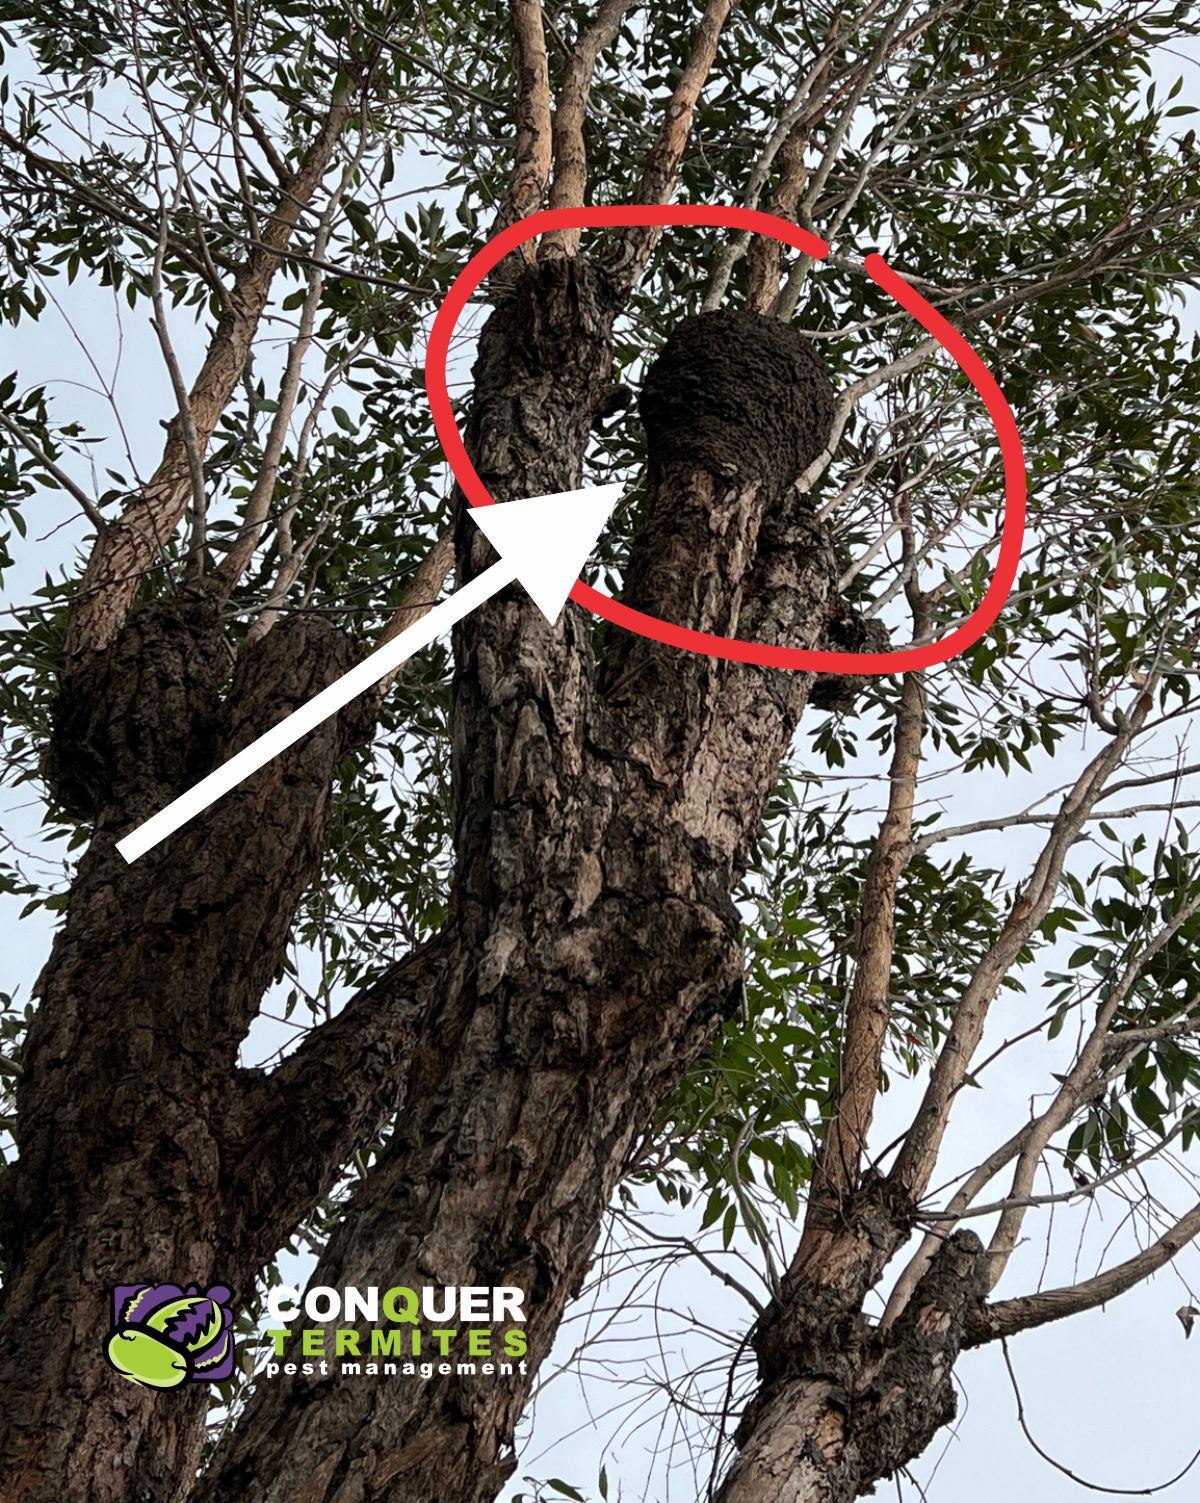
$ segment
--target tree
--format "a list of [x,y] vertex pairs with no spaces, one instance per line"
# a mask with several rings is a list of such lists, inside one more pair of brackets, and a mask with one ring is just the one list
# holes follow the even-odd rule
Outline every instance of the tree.
[[[471,11],[386,4],[51,4],[5,7],[3,314],[27,332],[83,287],[108,288],[131,328],[151,328],[166,378],[150,398],[166,426],[153,467],[109,468],[65,393],[9,375],[0,389],[5,514],[22,540],[31,503],[65,496],[91,531],[79,565],[59,560],[8,636],[9,778],[44,791],[47,837],[66,840],[62,883],[43,883],[14,848],[6,889],[62,916],[31,1008],[10,1002],[1,1080],[15,1094],[15,1157],[0,1180],[3,1500],[491,1500],[513,1472],[515,1429],[617,1189],[704,1203],[704,1223],[761,1232],[764,1198],[801,1220],[800,1239],[747,1338],[756,1376],[713,1496],[726,1503],[855,1499],[917,1457],[951,1415],[958,1353],[1110,1300],[1166,1263],[1200,1230],[1200,1210],[1149,1204],[1144,1247],[1065,1288],[992,1296],[1035,1209],[1135,1190],[1140,1167],[1195,1138],[1198,876],[1189,844],[1199,378],[1179,309],[1198,272],[1194,147],[1146,79],[1156,49],[1194,30],[1184,6],[877,4],[857,8],[585,5]],[[569,610],[552,629],[513,587],[397,679],[290,750],[154,853],[127,867],[113,842],[324,684],[490,557],[443,472],[420,387],[423,330],[453,274],[490,232],[541,207],[680,198],[761,205],[830,239],[827,268],[768,241],[688,230],[544,235],[498,269],[469,328],[475,364],[460,406],[474,464],[499,501],[640,470],[599,566],[612,589],[651,615],[753,640],[856,649],[943,636],[978,601],[995,557],[1002,483],[992,433],[961,375],[861,271],[877,246],[984,354],[1020,421],[1035,504],[1022,574],[998,625],[951,665],[897,679],[818,678],[677,653]],[[450,1375],[418,1384],[231,1384],[236,1419],[208,1452],[203,1386],[163,1397],[121,1381],[104,1362],[108,1290],[133,1278],[228,1282],[249,1312],[280,1248],[301,1234],[320,1248],[317,1284],[506,1284],[527,1292],[529,1376],[503,1386]],[[984,1028],[1028,987],[1020,1017],[1040,1073],[1031,1109],[948,1193],[934,1179],[963,1089],[982,1084]],[[878,1093],[899,1070],[925,1083],[901,1141],[870,1141]],[[264,1008],[301,1021],[298,1044],[250,1067],[240,1053]],[[977,837],[1021,825],[1039,840],[1029,869],[988,867]],[[879,802],[840,778],[887,757]],[[1034,790],[1025,808],[996,790],[1001,774]],[[958,821],[937,802],[948,786],[972,813]]]

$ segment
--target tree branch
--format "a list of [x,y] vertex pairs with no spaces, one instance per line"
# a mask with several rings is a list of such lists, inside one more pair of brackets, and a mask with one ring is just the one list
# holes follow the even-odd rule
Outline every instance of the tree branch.
[[1200,1234],[1200,1207],[1199,1203],[1156,1241],[1133,1257],[1100,1275],[1077,1284],[999,1302],[986,1306],[969,1319],[965,1345],[974,1347],[1083,1312],[1105,1304],[1136,1286],[1167,1263]]
[[836,1203],[856,1187],[879,1084],[881,1058],[891,1014],[889,993],[894,946],[895,905],[899,882],[911,855],[910,837],[925,719],[923,676],[915,672],[904,677],[896,713],[895,743],[889,777],[889,804],[868,864],[858,922],[859,943],[853,983],[847,1010],[835,1105],[822,1145],[809,1204],[811,1213],[817,1201]]
[[[540,206],[549,176],[552,157],[551,99],[541,0],[511,0],[510,5],[517,71],[516,132],[513,167],[506,195],[500,207],[492,233],[527,216]],[[533,261],[534,248],[528,242],[519,249],[524,260]]]
[[328,509],[301,544],[295,544],[292,535],[292,524],[299,506],[308,472],[310,448],[317,423],[334,386],[370,341],[371,334],[361,335],[326,374],[320,388],[312,399],[300,428],[287,499],[280,512],[277,524],[277,537],[279,565],[263,606],[247,631],[244,647],[266,635],[279,621],[283,605],[313,550],[331,524],[337,508],[332,512]]
[[440,937],[416,949],[351,999],[340,1013],[315,1029],[273,1072],[242,1071],[237,1102],[230,1116],[232,1194],[225,1200],[235,1224],[228,1229],[229,1244],[240,1267],[252,1270],[271,1257],[287,1234],[328,1194],[354,1151],[375,1138],[404,1097],[407,1066],[429,1000],[435,995],[449,943]]
[[[119,520],[109,525],[94,547],[70,613],[66,649],[67,663],[83,654],[100,650],[115,638],[132,604],[142,573],[150,567],[183,515],[191,489],[187,435],[178,417],[169,426],[163,454],[153,475]],[[229,290],[228,302],[186,403],[201,457],[239,379],[284,250],[324,176],[338,140],[350,116],[350,102],[345,95],[332,104],[294,175],[278,196],[261,248],[253,248]]]
[[[262,537],[273,498],[286,439],[298,397],[304,362],[312,343],[313,330],[325,282],[324,270],[318,265],[311,270],[309,288],[300,315],[296,338],[291,342],[261,465],[246,506],[242,525],[215,573],[224,598],[233,591],[252,559]],[[363,154],[365,142],[361,139],[353,158],[347,165],[320,218],[313,249],[316,262],[324,261],[338,208]]]
[[[381,646],[392,639],[424,616],[438,600],[447,578],[454,565],[454,541],[452,528],[447,527],[434,542],[414,574],[402,602],[391,618],[377,645]],[[386,693],[403,667],[402,665],[379,681],[375,693],[380,696]]]
[[157,160],[152,162],[159,203],[160,228],[153,261],[150,284],[154,315],[151,321],[175,397],[179,433],[185,454],[190,494],[191,535],[188,553],[188,573],[197,576],[204,574],[207,501],[202,455],[188,391],[168,327],[163,289],[163,272],[168,240],[168,226],[171,215],[177,210],[183,194],[185,171],[181,150],[162,124],[153,105],[139,54],[134,46],[138,74],[144,100],[153,122],[167,144],[176,165],[176,182],[169,207],[159,179]]
[[[102,194],[74,177],[73,170],[87,171],[86,165],[63,163],[36,152],[25,142],[0,125],[0,143],[19,154],[31,173],[22,182],[13,174],[23,191],[32,191],[53,193],[76,201],[109,221],[113,221],[144,238],[151,246],[156,242],[159,231],[152,219],[134,211],[127,201],[119,203],[111,195],[111,189]],[[212,287],[207,259],[173,233],[168,236],[168,248],[178,261]],[[235,274],[239,266],[234,258],[212,252],[212,260],[228,272]],[[31,180],[33,171],[42,172],[54,182],[48,183]],[[212,289],[219,294],[222,290],[219,283]]]
[[[281,183],[287,180],[287,165],[258,114],[240,87],[229,92],[236,113],[246,124],[274,174]],[[219,87],[230,89],[230,65],[218,56],[203,28],[194,24],[190,15],[183,18],[190,39],[204,63],[211,78]],[[234,64],[234,71],[241,78],[240,57]],[[236,28],[237,13],[235,8],[230,14]],[[236,133],[236,123],[231,122],[231,129]]]
[[1111,1025],[1148,962],[1158,954],[1200,908],[1200,891],[1182,904],[1172,918],[1130,960],[1100,1008],[1091,1032],[1047,1109],[1034,1122],[1015,1166],[1009,1199],[1014,1202],[1003,1210],[988,1249],[990,1260],[989,1287],[994,1288],[1008,1264],[1027,1212],[1029,1200],[1041,1155],[1054,1133],[1073,1115],[1100,1073],[1106,1046],[1112,1041]]
[[39,463],[79,505],[99,533],[105,530],[107,523],[94,501],[49,456],[34,437],[22,425],[5,413],[0,412],[0,423]]
[[1064,800],[1028,881],[1023,886],[999,935],[977,966],[955,1010],[954,1019],[935,1064],[921,1104],[888,1179],[894,1189],[912,1200],[919,1199],[929,1182],[948,1123],[953,1101],[962,1085],[983,1032],[987,1015],[1001,984],[1028,939],[1051,906],[1067,855],[1107,779],[1122,760],[1134,737],[1151,710],[1156,674],[1141,692],[1118,733],[1088,765]]
[[[777,203],[787,194],[789,181],[796,189],[796,198],[804,185],[798,171],[803,162],[803,150],[815,113],[815,102],[820,100],[828,85],[830,66],[834,56],[881,7],[885,0],[870,0],[846,31],[839,30],[839,17],[834,16],[825,44],[783,109],[768,141],[750,173],[742,197],[743,208],[756,209],[776,158],[782,152],[792,159],[784,168],[784,179],[774,196]],[[725,295],[736,263],[745,255],[749,246],[763,239],[741,231],[728,244],[715,263],[703,305],[706,312],[717,308]]]
[[[659,133],[644,166],[636,202],[655,205],[667,202],[672,195],[690,131],[696,105],[713,64],[723,29],[732,8],[732,0],[708,0],[703,15],[693,33],[687,62],[665,111]],[[642,226],[629,229],[622,238],[609,269],[615,286],[624,293],[636,285],[661,235],[661,227]]]
[[[965,825],[934,829],[914,842],[914,853],[922,853],[943,840],[1018,826],[1052,823],[1054,817],[1051,813],[1037,814],[1027,812],[986,820],[976,821]],[[1168,803],[1150,803],[1117,810],[1094,810],[1087,820],[1116,820],[1135,817],[1151,813],[1168,813],[1200,806],[1200,800],[1181,800]],[[1111,787],[1106,792],[1105,797],[1114,791]]]
[[[635,0],[602,0],[595,21],[581,36],[567,63],[554,114],[552,131],[554,174],[550,195],[550,208],[581,207],[584,202],[587,178],[587,162],[584,130],[593,75],[599,54],[612,43],[622,19]],[[551,230],[542,240],[539,255],[546,260],[557,255],[575,255],[579,244],[580,230]]]

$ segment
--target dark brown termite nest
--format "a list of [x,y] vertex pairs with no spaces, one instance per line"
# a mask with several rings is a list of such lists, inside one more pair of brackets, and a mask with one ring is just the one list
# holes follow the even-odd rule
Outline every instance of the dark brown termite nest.
[[[817,521],[808,500],[788,491],[828,442],[833,424],[834,391],[822,357],[795,328],[776,319],[744,311],[720,310],[686,317],[675,327],[649,371],[639,400],[650,464],[661,469],[674,464],[719,475],[763,482],[773,510],[796,508],[805,513],[819,537],[829,539],[825,525]],[[831,595],[831,614],[816,646],[849,653],[884,651],[890,643],[882,623],[865,619],[852,605]],[[847,714],[854,709],[865,681],[856,675],[822,674],[816,676],[809,702],[813,708]]]
[[651,463],[662,467],[677,461],[718,474],[763,480],[773,495],[781,495],[823,449],[831,431],[834,404],[833,389],[821,357],[798,331],[779,320],[748,312],[719,310],[686,317],[675,327],[650,370],[641,393],[640,408]]

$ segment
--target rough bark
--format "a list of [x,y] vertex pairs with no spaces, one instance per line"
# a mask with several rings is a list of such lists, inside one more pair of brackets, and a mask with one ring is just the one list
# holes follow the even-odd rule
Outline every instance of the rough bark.
[[883,1337],[858,1310],[861,1267],[843,1266],[849,1277],[841,1288],[818,1282],[794,1285],[784,1318],[767,1319],[756,1341],[765,1385],[738,1427],[739,1456],[716,1494],[717,1503],[852,1503],[924,1450],[938,1430],[957,1412],[952,1372],[969,1322],[981,1306],[987,1291],[987,1262],[981,1241],[973,1232],[957,1231],[941,1246],[899,1322]]
[[55,767],[60,791],[87,805],[96,822],[94,840],[81,861],[65,921],[37,985],[40,1007],[31,1026],[18,1093],[20,1157],[7,1179],[2,1227],[7,1276],[0,1302],[0,1390],[4,1395],[0,1498],[13,1503],[172,1498],[199,1458],[205,1400],[202,1389],[162,1398],[122,1381],[103,1361],[109,1290],[130,1281],[224,1280],[243,1285],[286,1230],[266,1211],[268,1186],[238,1182],[251,1096],[238,1087],[237,1048],[278,965],[296,903],[317,869],[334,764],[356,728],[351,717],[325,725],[159,849],[128,867],[114,849],[114,839],[350,666],[350,646],[320,621],[296,620],[246,654],[225,694],[226,654],[210,599],[193,592],[136,612],[110,648],[91,658],[60,707]]
[[911,852],[912,818],[924,720],[922,676],[906,676],[897,705],[888,804],[866,871],[856,956],[831,1119],[814,1171],[799,1247],[778,1292],[751,1335],[761,1382],[734,1435],[738,1454],[718,1493],[719,1503],[757,1503],[768,1498],[791,1503],[850,1503],[923,1451],[937,1429],[954,1415],[953,1365],[988,1291],[988,1258],[975,1234],[956,1233],[940,1243],[898,1322],[871,1325],[863,1315],[863,1299],[912,1230],[914,1207],[905,1193],[871,1171],[863,1174],[862,1155],[874,1108],[882,1052],[890,1018],[889,987],[898,883]]
[[[805,699],[810,678],[714,663],[620,636],[599,675],[592,669],[592,623],[572,608],[550,629],[514,588],[477,613],[458,631],[453,718],[458,861],[443,990],[420,1025],[405,1108],[381,1163],[356,1193],[313,1278],[328,1285],[508,1284],[527,1291],[528,1378],[437,1378],[419,1384],[294,1377],[264,1383],[196,1498],[315,1503],[493,1498],[511,1472],[513,1431],[567,1301],[580,1286],[611,1189],[651,1114],[735,1003],[742,969],[738,916],[729,897]],[[833,553],[808,511],[784,501],[789,482],[828,432],[829,382],[798,335],[766,320],[715,315],[682,324],[650,377],[642,403],[649,444],[651,494],[627,575],[633,603],[710,630],[738,630],[792,642],[814,641],[832,607]],[[550,260],[523,275],[515,299],[494,313],[481,339],[470,441],[479,471],[499,498],[577,486],[589,423],[608,390],[612,312],[602,280],[582,261]],[[468,523],[459,532],[459,572],[476,573],[490,556]]]
[[[295,907],[317,868],[334,763],[366,723],[365,708],[315,732],[155,853],[126,868],[114,839],[348,666],[348,644],[311,620],[287,621],[243,656],[230,683],[212,598],[201,587],[139,611],[65,680],[49,767],[60,798],[96,821],[61,934],[44,973],[20,1089],[21,1151],[0,1229],[10,1269],[0,1319],[0,1381],[6,1386],[3,1503],[178,1498],[200,1452],[203,1400],[186,1391],[171,1402],[122,1382],[102,1361],[109,1288],[135,1278],[246,1283],[359,1142],[405,1097],[392,1142],[327,1249],[318,1277],[330,1283],[515,1283],[528,1292],[531,1379],[583,1274],[609,1194],[646,1122],[734,1004],[742,974],[738,918],[730,898],[812,677],[714,663],[618,634],[595,670],[592,623],[572,608],[550,629],[514,587],[458,631],[453,725],[457,871],[450,922],[435,942],[390,970],[271,1076],[236,1069],[237,1048],[278,963]],[[720,314],[686,321],[668,343],[644,394],[651,492],[627,573],[632,603],[706,629],[811,644],[836,612],[834,551],[789,482],[826,440],[832,398],[819,363],[795,333],[761,318]],[[512,1467],[511,1440],[530,1384],[447,1379],[424,1385],[266,1386],[199,1496],[323,1500],[494,1496]],[[529,270],[482,334],[470,441],[479,471],[499,498],[577,486],[590,426],[609,396],[615,295],[587,262],[559,259]],[[474,527],[459,521],[459,575],[470,576],[491,558]]]

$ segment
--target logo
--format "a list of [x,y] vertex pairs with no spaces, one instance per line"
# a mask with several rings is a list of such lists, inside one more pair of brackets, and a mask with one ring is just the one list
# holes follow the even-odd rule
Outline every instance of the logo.
[[280,1285],[268,1292],[267,1313],[279,1326],[264,1332],[275,1348],[263,1371],[268,1379],[279,1376],[420,1377],[444,1376],[502,1378],[528,1374],[523,1290],[509,1286],[354,1287],[310,1286],[302,1297],[298,1288]]
[[112,1327],[105,1349],[106,1360],[119,1374],[137,1385],[163,1389],[174,1388],[188,1382],[219,1383],[232,1376],[235,1358],[229,1288],[219,1284],[210,1287],[136,1284],[116,1287],[113,1292]]

